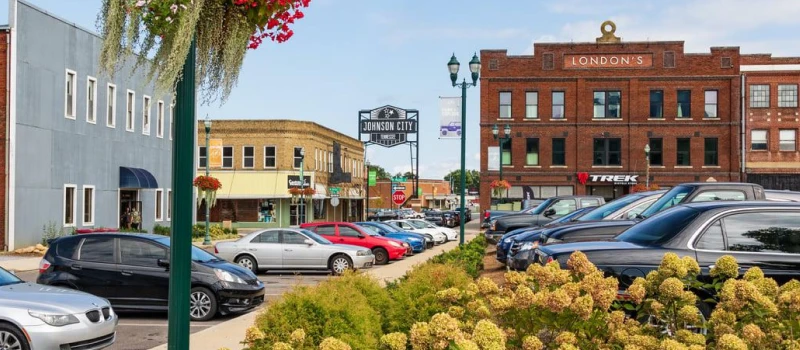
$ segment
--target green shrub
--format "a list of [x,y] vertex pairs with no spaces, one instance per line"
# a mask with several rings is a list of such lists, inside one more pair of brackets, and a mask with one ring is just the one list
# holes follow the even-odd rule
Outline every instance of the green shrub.
[[157,224],[153,227],[153,232],[154,234],[166,236],[170,236],[171,228],[170,226],[164,226]]
[[[226,229],[223,229],[221,225],[217,224],[212,224],[210,227],[209,233],[212,239],[212,240],[228,236],[231,231],[226,232]],[[201,238],[205,237],[205,224],[195,224],[192,229],[192,238]]]
[[483,268],[483,260],[487,243],[486,239],[482,236],[479,236],[464,245],[438,255],[430,259],[431,263],[445,264],[452,263],[463,268],[472,278],[477,278]]

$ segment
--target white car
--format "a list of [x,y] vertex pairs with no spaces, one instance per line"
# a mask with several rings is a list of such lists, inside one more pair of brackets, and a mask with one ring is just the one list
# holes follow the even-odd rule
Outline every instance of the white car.
[[448,241],[448,236],[439,230],[435,228],[429,228],[427,225],[423,226],[417,223],[411,221],[423,221],[425,220],[411,219],[406,220],[391,220],[387,221],[407,231],[419,233],[432,235],[435,243],[440,244],[444,243]]
[[422,228],[434,229],[441,233],[445,235],[448,241],[457,240],[458,238],[458,232],[450,228],[439,226],[425,220],[421,219],[411,219],[405,220],[412,224]]

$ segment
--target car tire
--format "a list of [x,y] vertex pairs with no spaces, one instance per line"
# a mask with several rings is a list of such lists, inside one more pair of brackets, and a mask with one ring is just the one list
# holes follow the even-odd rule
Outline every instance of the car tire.
[[30,350],[30,346],[27,341],[27,339],[17,327],[13,325],[6,323],[0,323],[0,348],[7,349],[11,349]]
[[447,134],[447,130],[442,130],[441,132],[442,136],[446,136]]
[[216,297],[209,289],[202,287],[196,287],[191,289],[190,296],[190,315],[191,321],[207,321],[213,318],[217,314],[218,308]]
[[258,272],[258,265],[256,261],[252,256],[247,255],[243,255],[236,258],[235,261],[236,264],[251,271],[255,274],[259,273]]
[[334,275],[340,275],[344,274],[347,270],[351,270],[354,268],[352,260],[347,256],[343,254],[338,254],[334,256],[330,259],[329,267]]
[[386,249],[379,247],[372,249],[373,253],[375,257],[375,264],[378,265],[383,265],[388,263],[389,259],[388,251]]

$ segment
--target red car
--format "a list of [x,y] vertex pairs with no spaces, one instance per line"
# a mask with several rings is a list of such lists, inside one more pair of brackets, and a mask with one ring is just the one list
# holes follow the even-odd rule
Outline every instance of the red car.
[[335,244],[345,244],[359,246],[371,249],[375,257],[376,266],[388,263],[388,261],[402,259],[405,255],[411,251],[411,247],[406,243],[399,240],[378,236],[374,236],[356,225],[345,222],[316,222],[312,223],[304,223],[300,227],[314,232]]

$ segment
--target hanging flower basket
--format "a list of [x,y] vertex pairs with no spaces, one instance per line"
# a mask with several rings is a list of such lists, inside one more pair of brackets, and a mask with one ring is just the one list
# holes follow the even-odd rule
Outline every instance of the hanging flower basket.
[[307,187],[309,188],[304,188],[303,191],[302,191],[305,196],[313,196],[316,192],[313,188]]
[[190,48],[192,40],[196,37],[197,51],[197,82],[201,87],[206,103],[218,99],[224,102],[235,85],[247,50],[259,48],[265,38],[280,44],[288,40],[295,34],[289,26],[305,16],[301,10],[309,5],[310,0],[102,0],[101,18],[103,42],[100,58],[101,69],[111,75],[118,71],[120,58],[137,57],[134,71],[144,64],[149,63],[148,79],[156,79],[156,93],[160,95],[174,91]]
[[504,191],[510,189],[511,185],[505,180],[495,180],[491,182],[490,186],[492,190],[493,195],[496,197],[501,197]]
[[204,199],[209,207],[214,207],[216,203],[216,193],[222,186],[219,180],[213,177],[200,175],[195,178],[193,184],[198,190],[198,203],[197,201],[198,208],[201,204]]
[[297,187],[290,187],[288,191],[293,197],[295,196],[299,196],[299,195],[304,192],[299,188]]

